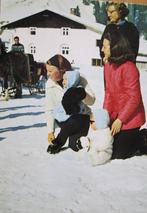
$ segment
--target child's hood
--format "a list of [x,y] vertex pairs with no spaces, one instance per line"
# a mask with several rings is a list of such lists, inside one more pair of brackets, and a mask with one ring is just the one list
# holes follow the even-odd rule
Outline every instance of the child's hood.
[[110,122],[109,114],[108,114],[107,110],[103,109],[97,109],[93,110],[93,113],[96,126],[98,129],[102,129],[107,128]]
[[73,71],[67,71],[65,75],[66,75],[67,81],[67,88],[74,87],[78,86],[80,79],[80,75],[79,71],[75,70]]

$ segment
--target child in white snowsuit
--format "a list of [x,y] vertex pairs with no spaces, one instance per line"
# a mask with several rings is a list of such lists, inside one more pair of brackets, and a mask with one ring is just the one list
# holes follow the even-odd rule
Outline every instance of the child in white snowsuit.
[[112,153],[113,135],[112,137],[109,126],[110,119],[109,121],[109,116],[108,112],[104,109],[99,109],[97,110],[93,110],[93,115],[91,118],[91,126],[89,130],[88,136],[89,142],[89,150],[88,155],[89,153],[90,160],[93,166],[94,166],[106,163],[107,162],[111,159]]

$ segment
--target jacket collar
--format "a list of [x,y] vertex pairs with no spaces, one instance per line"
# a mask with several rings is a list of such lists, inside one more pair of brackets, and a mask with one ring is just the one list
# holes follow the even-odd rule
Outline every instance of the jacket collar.
[[49,78],[47,82],[47,86],[51,88],[52,87],[58,87],[62,89],[63,89],[58,83],[54,81],[50,78]]

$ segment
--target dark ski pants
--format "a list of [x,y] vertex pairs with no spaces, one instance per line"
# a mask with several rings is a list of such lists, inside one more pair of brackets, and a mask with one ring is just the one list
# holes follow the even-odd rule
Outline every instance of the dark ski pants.
[[117,134],[114,136],[113,149],[112,159],[125,159],[134,156],[135,154],[139,149],[140,136],[139,129],[141,128],[134,128],[136,129],[122,130]]
[[73,115],[64,122],[60,122],[62,123],[57,122],[58,124],[61,129],[59,133],[56,138],[63,146],[66,142],[69,137],[69,146],[72,150],[77,151],[80,149],[77,146],[77,140],[82,136],[86,136],[88,133],[89,128],[90,124],[90,117],[89,115],[77,114],[75,115]]

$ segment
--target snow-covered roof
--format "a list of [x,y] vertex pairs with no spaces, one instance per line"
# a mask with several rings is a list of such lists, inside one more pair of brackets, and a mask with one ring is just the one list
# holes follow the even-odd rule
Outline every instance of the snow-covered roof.
[[70,8],[75,8],[79,5],[81,17],[85,19],[85,18],[89,20],[91,22],[95,22],[95,18],[93,14],[93,6],[92,4],[88,6],[87,6],[83,4],[83,0],[39,0],[3,0],[2,7],[2,15],[6,21],[14,21],[18,19],[18,18],[22,18],[29,15],[39,12],[42,9],[47,9],[51,10],[52,9],[64,12],[65,13],[70,13]]
[[[94,15],[92,19],[92,15],[91,7],[89,7],[89,8],[82,4],[82,0],[61,0],[43,0],[30,0],[23,0],[19,1],[16,1],[15,4],[10,4],[6,4],[7,13],[3,13],[3,19],[8,20],[10,24],[11,23],[27,17],[35,14],[40,12],[44,10],[48,10],[67,18],[77,22],[84,25],[86,28],[95,32],[102,34],[103,31],[105,27],[104,25],[96,23],[95,19],[94,21]],[[70,8],[75,8],[78,6],[76,5],[80,6],[80,10],[82,13],[81,17],[80,17],[70,14]]]

